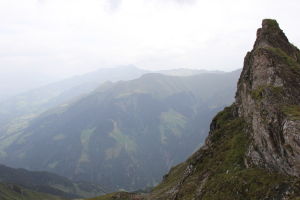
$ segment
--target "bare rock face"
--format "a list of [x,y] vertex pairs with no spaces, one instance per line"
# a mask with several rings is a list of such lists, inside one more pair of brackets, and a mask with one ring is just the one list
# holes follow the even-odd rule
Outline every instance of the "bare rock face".
[[300,88],[300,52],[296,47],[289,43],[288,39],[280,28],[275,20],[265,19],[262,23],[262,28],[258,29],[257,34],[257,38],[252,51],[247,53],[244,61],[244,65],[242,73],[238,83],[238,89],[236,95],[236,104],[238,108],[238,117],[244,117],[245,120],[252,125],[253,132],[252,134],[253,142],[248,148],[247,156],[248,160],[247,165],[255,165],[263,167],[269,170],[278,170],[285,174],[300,177]]

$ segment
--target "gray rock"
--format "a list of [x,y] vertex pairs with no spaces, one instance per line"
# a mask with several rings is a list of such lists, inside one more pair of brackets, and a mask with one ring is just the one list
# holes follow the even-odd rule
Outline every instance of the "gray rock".
[[299,50],[289,42],[285,35],[275,20],[263,20],[262,28],[257,30],[257,38],[252,51],[247,53],[244,63],[244,67],[238,83],[238,89],[236,95],[236,103],[239,109],[238,111],[239,117],[244,117],[246,121],[252,125],[253,131],[252,136],[257,147],[250,146],[247,154],[252,160],[252,164],[267,168],[271,170],[275,169],[289,175],[300,176],[300,139],[299,135],[300,131],[300,120],[297,119],[285,112],[285,108],[298,109],[290,105],[300,105],[300,81],[299,70],[300,64],[297,55],[299,55]]

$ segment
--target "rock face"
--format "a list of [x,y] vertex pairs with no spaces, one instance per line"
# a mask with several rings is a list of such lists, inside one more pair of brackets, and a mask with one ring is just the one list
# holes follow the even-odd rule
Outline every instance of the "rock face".
[[244,62],[244,66],[238,84],[235,103],[231,106],[226,108],[215,117],[211,124],[209,135],[205,141],[205,145],[184,162],[171,169],[169,173],[164,176],[163,182],[154,188],[148,199],[254,199],[297,199],[300,194],[300,97],[300,51],[294,45],[290,44],[287,38],[275,20],[265,19],[262,23],[262,28],[258,29],[256,42],[252,51],[247,53]]
[[262,28],[257,30],[257,39],[254,45],[254,49],[246,55],[244,63],[244,68],[238,83],[238,89],[236,95],[236,103],[238,107],[238,113],[239,117],[244,117],[246,121],[252,125],[253,131],[252,135],[255,145],[250,145],[247,155],[253,164],[272,170],[278,170],[286,174],[300,177],[300,159],[299,155],[300,151],[300,139],[299,135],[300,122],[298,116],[300,101],[299,89],[300,87],[300,54],[298,49],[290,43],[283,32],[279,27],[275,20],[263,20]]

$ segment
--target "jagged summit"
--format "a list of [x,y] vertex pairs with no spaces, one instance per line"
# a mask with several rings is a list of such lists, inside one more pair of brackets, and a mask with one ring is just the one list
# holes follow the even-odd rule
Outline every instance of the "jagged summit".
[[[245,85],[249,86],[249,90],[254,90],[266,85],[271,85],[275,87],[289,87],[289,92],[284,94],[289,96],[284,100],[290,102],[288,103],[296,104],[300,103],[297,97],[299,92],[298,88],[299,82],[295,80],[300,74],[300,52],[298,48],[289,43],[288,39],[280,28],[276,20],[264,19],[262,23],[262,28],[259,28],[257,32],[257,37],[252,51],[245,56],[243,70],[238,85],[238,89],[236,95],[236,101],[240,108],[240,116],[247,116],[250,111],[243,109],[245,104],[243,96],[244,92],[251,93],[251,91],[246,91]],[[251,99],[252,98],[254,94],[252,94]]]
[[292,113],[299,112],[298,108],[300,104],[300,56],[299,51],[296,47],[289,43],[286,37],[276,21],[267,19],[263,21],[261,29],[258,29],[257,39],[253,50],[246,55],[244,63],[244,67],[238,83],[238,89],[236,95],[236,103],[238,107],[239,117],[244,117],[247,122],[252,124],[253,130],[252,136],[256,145],[251,145],[247,154],[253,164],[271,169],[275,169],[290,175],[300,176],[300,150],[299,146],[300,142],[299,133],[300,123],[298,119],[289,115]]
[[279,48],[289,56],[297,60],[296,51],[297,53],[297,48],[290,44],[288,39],[280,28],[279,25],[276,20],[268,19],[264,19],[262,22],[262,28],[257,29],[257,38],[255,43],[254,44],[254,49],[256,49],[260,47],[264,47]]

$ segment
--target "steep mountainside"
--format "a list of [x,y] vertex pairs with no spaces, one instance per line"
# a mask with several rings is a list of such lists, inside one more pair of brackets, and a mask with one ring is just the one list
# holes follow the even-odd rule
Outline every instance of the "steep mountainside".
[[166,173],[172,166],[184,160],[199,147],[204,140],[208,131],[209,119],[225,106],[232,103],[237,80],[241,71],[239,70],[231,73],[221,74],[203,74],[187,77],[177,77],[158,74],[147,74],[136,80],[119,82],[114,84],[108,82],[89,94],[75,101],[68,102],[47,111],[39,117],[31,121],[28,127],[7,135],[3,135],[0,141],[2,149],[0,161],[7,165],[34,170],[47,170],[77,180],[84,180],[101,183],[105,185],[132,190],[152,185],[161,180],[162,175]]
[[243,70],[239,80],[236,95],[236,102],[231,106],[226,108],[213,119],[209,135],[204,146],[184,162],[171,169],[169,173],[165,175],[162,183],[155,187],[148,199],[254,199],[299,199],[300,189],[299,169],[300,165],[300,128],[300,55],[300,51],[289,42],[275,20],[265,19],[262,23],[262,28],[258,29],[256,42],[252,51],[246,54]]
[[67,178],[51,173],[43,171],[30,171],[23,169],[14,169],[0,164],[0,181],[4,183],[17,185],[22,187],[40,192],[47,193],[53,195],[62,196],[72,198],[86,198],[93,197],[106,194],[113,191],[112,189],[95,184],[81,181],[82,182],[74,182]]

